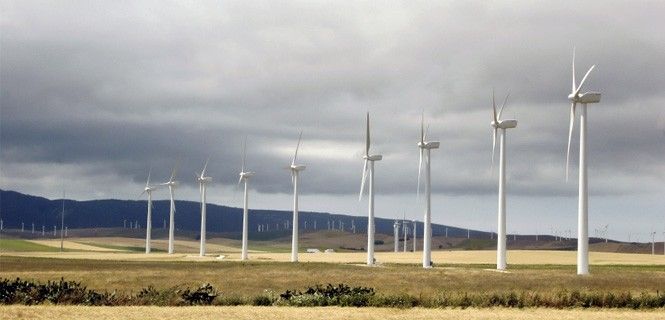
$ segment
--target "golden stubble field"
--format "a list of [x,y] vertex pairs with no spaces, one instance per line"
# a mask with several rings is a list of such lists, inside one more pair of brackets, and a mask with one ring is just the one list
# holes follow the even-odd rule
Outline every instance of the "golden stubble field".
[[536,320],[576,320],[580,319],[595,320],[634,319],[655,320],[663,319],[663,311],[648,311],[593,309],[589,310],[577,309],[566,310],[544,309],[507,309],[503,308],[483,309],[432,309],[414,308],[410,309],[368,308],[312,307],[308,308],[286,307],[256,307],[248,306],[226,307],[94,307],[68,306],[0,306],[0,320],[11,320],[33,319],[37,320],[64,319],[88,319],[159,320],[168,319],[189,320],[212,319],[270,319],[281,320],[302,319],[353,320],[358,319],[395,320],[399,319],[420,320],[432,319],[497,320],[506,320],[510,319],[521,320],[531,319]]
[[[72,238],[63,243],[68,252],[0,252],[0,255],[5,255],[75,259],[114,260],[158,261],[240,261],[239,249],[233,239],[229,240],[207,243],[208,256],[198,257],[199,241],[179,240],[175,241],[176,254],[170,255],[163,252],[154,252],[148,255],[138,252],[122,251],[123,247],[141,247],[145,242],[141,239],[114,237],[103,238]],[[508,263],[515,265],[574,265],[576,261],[576,251],[536,250],[508,250]],[[595,265],[665,265],[665,256],[657,255],[604,252],[590,252],[590,264]],[[434,264],[494,264],[496,260],[496,252],[492,250],[456,250],[452,251],[433,251],[432,257]],[[302,262],[361,264],[366,261],[366,252],[307,253],[301,252],[298,259]],[[421,264],[422,252],[376,252],[377,264]],[[264,250],[265,246],[259,243],[253,248],[250,242],[250,261],[263,261],[286,262],[290,261],[290,252],[272,252]],[[29,240],[32,242],[58,248],[60,248],[60,240]],[[153,240],[155,248],[166,248],[167,240]]]

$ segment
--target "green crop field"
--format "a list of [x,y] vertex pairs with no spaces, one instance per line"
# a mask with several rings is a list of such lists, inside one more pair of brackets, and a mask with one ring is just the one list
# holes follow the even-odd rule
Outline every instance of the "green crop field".
[[0,252],[52,252],[59,251],[59,249],[54,247],[39,244],[29,241],[18,239],[0,239]]

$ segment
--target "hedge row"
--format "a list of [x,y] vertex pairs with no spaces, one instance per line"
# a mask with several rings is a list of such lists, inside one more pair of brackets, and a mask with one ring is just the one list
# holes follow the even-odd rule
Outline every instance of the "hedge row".
[[106,291],[100,292],[86,288],[78,282],[61,280],[38,283],[18,278],[14,280],[4,279],[0,280],[0,304],[22,304],[26,305],[45,304],[126,306],[143,305],[174,306],[193,305],[244,305],[267,306],[306,306],[393,307],[401,308],[420,307],[434,308],[445,307],[464,308],[471,307],[478,308],[497,307],[520,308],[535,307],[558,308],[619,308],[646,309],[665,308],[665,294],[644,292],[636,296],[628,292],[616,293],[612,292],[568,291],[564,290],[550,294],[514,291],[481,293],[455,292],[445,292],[427,297],[417,297],[406,294],[396,295],[376,294],[373,288],[363,287],[352,287],[344,284],[309,287],[303,291],[288,290],[280,294],[268,291],[254,297],[241,297],[222,294],[208,283],[194,289],[180,289],[176,287],[158,290],[153,287],[147,287],[135,294],[120,294]]

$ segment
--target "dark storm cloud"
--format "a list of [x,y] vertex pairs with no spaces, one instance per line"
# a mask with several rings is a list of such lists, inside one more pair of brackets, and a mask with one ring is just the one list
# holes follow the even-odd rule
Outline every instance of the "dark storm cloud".
[[23,1],[3,2],[0,66],[2,115],[1,120],[3,176],[13,179],[22,173],[6,171],[14,164],[41,166],[54,163],[85,165],[140,184],[151,165],[157,176],[166,179],[172,166],[180,159],[180,180],[193,185],[191,177],[208,155],[212,156],[211,171],[225,185],[234,185],[239,167],[241,140],[248,135],[248,165],[259,174],[252,186],[266,193],[288,192],[291,184],[284,166],[289,163],[299,129],[304,131],[302,161],[308,165],[304,192],[315,194],[345,194],[357,192],[361,167],[364,111],[373,112],[373,149],[387,156],[376,169],[390,174],[377,178],[384,193],[413,193],[416,184],[418,123],[421,110],[426,109],[432,137],[442,140],[442,149],[433,152],[434,191],[450,195],[495,193],[495,176],[490,175],[489,95],[493,86],[500,96],[511,89],[512,97],[506,116],[518,116],[519,128],[509,132],[509,170],[512,191],[524,195],[574,195],[574,188],[563,182],[567,133],[571,50],[577,44],[578,80],[592,63],[598,64],[585,89],[603,91],[602,104],[590,106],[590,174],[595,175],[592,191],[599,194],[658,193],[665,179],[662,105],[665,101],[665,39],[655,32],[664,26],[656,13],[665,11],[662,2],[598,2],[581,4],[574,2],[516,6],[485,2],[356,4],[212,2],[194,5],[183,3],[103,3],[71,2],[54,6]]

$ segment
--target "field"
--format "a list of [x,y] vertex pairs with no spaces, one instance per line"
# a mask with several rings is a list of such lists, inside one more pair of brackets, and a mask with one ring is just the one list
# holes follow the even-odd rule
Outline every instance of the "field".
[[[657,255],[599,252],[591,252],[591,275],[583,277],[575,275],[575,251],[513,250],[508,251],[509,271],[503,272],[494,271],[495,252],[491,250],[457,250],[433,252],[434,268],[424,271],[420,265],[421,252],[377,252],[378,267],[364,266],[365,252],[300,253],[300,264],[288,263],[289,255],[276,245],[260,241],[250,242],[250,262],[240,262],[236,239],[215,239],[208,247],[211,254],[198,258],[198,241],[179,239],[176,243],[176,254],[170,255],[160,251],[167,244],[162,240],[155,240],[155,253],[148,255],[142,253],[142,239],[117,237],[82,237],[65,240],[65,252],[59,252],[60,241],[56,240],[30,240],[0,239],[0,278],[20,278],[42,282],[61,279],[80,281],[90,289],[131,294],[149,286],[159,289],[179,289],[197,287],[203,283],[211,283],[223,296],[247,299],[270,292],[278,294],[287,290],[300,290],[316,284],[343,283],[353,286],[373,287],[379,294],[392,295],[406,294],[416,297],[432,297],[443,292],[466,293],[489,293],[526,292],[551,295],[564,290],[578,290],[582,292],[629,292],[633,294],[662,292],[665,288],[665,257]],[[152,307],[0,306],[0,317],[11,319],[79,318],[84,319],[155,319],[172,318],[185,319],[221,317],[236,319],[254,319],[268,312],[273,319],[301,318],[322,319],[395,319],[406,317],[416,319],[450,318],[479,319],[542,319],[546,318],[569,319],[619,319],[630,318],[653,319],[662,317],[663,311],[637,311],[594,309],[431,309],[413,308],[405,310],[386,308],[303,308],[281,307]]]
[[587,310],[511,309],[434,309],[350,308],[328,307],[305,308],[285,307],[248,307],[244,306],[234,307],[111,307],[45,306],[0,306],[0,319],[4,320],[27,319],[88,319],[92,320],[105,319],[119,319],[136,320],[153,319],[157,320],[168,319],[190,320],[209,319],[274,319],[278,320],[297,319],[326,319],[333,320],[378,319],[382,320],[405,319],[417,320],[434,319],[457,319],[474,320],[487,319],[496,320],[509,319],[522,320],[526,319],[543,320],[555,319],[566,320],[586,319],[591,320],[640,319],[650,320],[662,319],[662,311]]

